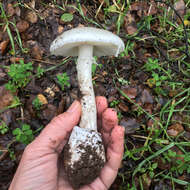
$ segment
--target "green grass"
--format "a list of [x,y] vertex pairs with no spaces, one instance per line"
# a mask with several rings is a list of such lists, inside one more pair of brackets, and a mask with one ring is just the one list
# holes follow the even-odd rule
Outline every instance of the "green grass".
[[[15,45],[15,41],[17,43],[20,48],[22,52],[23,53],[27,53],[28,51],[27,49],[23,48],[21,37],[19,32],[17,28],[15,23],[13,21],[9,21],[9,17],[7,16],[3,7],[3,5],[0,1],[0,7],[1,13],[0,18],[1,18],[3,22],[1,23],[0,24],[1,27],[5,28],[6,31],[8,35],[11,45],[12,49],[10,53],[13,55],[16,55]],[[11,26],[11,24],[14,29],[15,29],[16,37],[14,37],[13,33],[10,28]]]
[[[84,14],[82,1],[77,0],[75,4],[65,1],[61,4],[55,0],[51,2],[60,12],[59,18],[67,24],[73,25],[74,19],[79,17],[81,22],[86,26],[92,26],[105,29],[109,29],[121,36],[125,43],[125,49],[117,59],[107,59],[112,68],[109,76],[113,76],[113,83],[118,92],[117,97],[108,105],[118,110],[118,114],[119,120],[131,117],[135,118],[139,122],[140,128],[132,134],[126,135],[125,144],[125,149],[123,157],[123,167],[119,172],[118,177],[121,181],[119,189],[124,190],[146,189],[143,184],[150,179],[153,185],[163,180],[169,181],[172,189],[176,190],[179,184],[181,189],[190,189],[190,182],[186,179],[180,179],[180,176],[185,175],[190,173],[190,143],[185,134],[190,127],[190,90],[189,86],[190,66],[189,48],[190,38],[190,26],[184,24],[183,19],[180,15],[174,16],[176,12],[168,0],[164,3],[165,7],[156,5],[159,11],[156,15],[142,15],[140,18],[134,10],[137,32],[131,35],[127,34],[124,23],[125,15],[130,12],[130,7],[134,2],[138,3],[140,1],[128,0],[102,1],[102,3],[98,1],[90,6],[94,8],[91,13],[87,2],[87,14]],[[58,64],[47,67],[46,63],[41,62],[39,65],[29,63],[11,64],[5,67],[8,71],[10,89],[14,91],[22,92],[30,81],[32,79],[41,80],[49,72],[57,69],[70,61],[75,61],[67,57]],[[159,104],[160,97],[166,102],[158,109],[153,110],[151,114],[141,105],[126,95],[121,88],[128,86],[135,85],[137,83],[150,90],[154,100],[154,109]],[[9,19],[1,3],[0,2],[1,16],[1,27],[5,29],[9,37],[12,50],[9,53],[17,56],[18,52],[24,55],[27,51],[23,47],[23,42],[14,22]],[[15,129],[13,135],[15,140],[21,143],[28,144],[41,129],[34,131],[29,125],[21,124],[21,126]],[[54,82],[58,84],[63,92],[65,93],[66,86],[70,86],[66,69],[60,75],[54,76]],[[178,122],[185,127],[185,131],[175,137],[170,137],[167,131],[170,126]],[[128,72],[117,66],[124,61],[131,62],[133,67],[133,72],[126,78]],[[105,60],[104,64],[94,64],[92,68],[93,77],[95,77],[97,72],[101,73],[104,68],[108,68],[108,64]],[[130,107],[135,106],[136,110],[129,110],[129,114],[119,110],[119,102],[124,102]],[[147,79],[145,82],[139,81],[135,81],[133,77],[139,70],[147,75]],[[1,135],[11,132],[4,122],[0,122],[0,131]],[[10,108],[24,105],[17,99],[12,105],[0,111],[1,113]],[[41,106],[36,98],[33,102],[33,107],[39,111]],[[166,165],[170,164],[170,168],[160,169],[158,160],[160,160]],[[135,164],[131,169],[125,168],[125,163],[130,161]],[[14,150],[9,149],[9,153],[13,160],[15,159]],[[184,20],[190,20],[190,13],[187,12],[184,16]],[[21,1],[18,1],[18,6],[28,9]],[[148,128],[147,123],[150,120],[154,121],[152,127]],[[73,8],[76,12],[72,15],[68,12],[69,8]],[[174,117],[176,114],[184,118],[176,121]],[[185,0],[186,6],[190,7],[190,0]],[[104,21],[99,20],[99,14],[102,14]],[[21,52],[16,49],[16,42],[20,48]],[[48,4],[41,2],[44,6],[49,8]],[[15,29],[15,33],[11,31],[11,25]],[[147,0],[148,6],[152,3]],[[174,148],[178,148],[179,152],[175,151]],[[107,86],[107,80],[103,83]],[[139,180],[139,186],[135,183]]]

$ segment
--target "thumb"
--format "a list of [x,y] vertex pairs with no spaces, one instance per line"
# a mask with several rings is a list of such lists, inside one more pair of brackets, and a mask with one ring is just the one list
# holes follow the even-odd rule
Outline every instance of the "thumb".
[[80,102],[75,100],[73,103],[66,112],[55,117],[43,130],[39,136],[35,140],[38,145],[42,147],[42,146],[53,149],[53,150],[62,149],[65,144],[67,141],[70,133],[74,126],[78,124],[81,114],[81,107]]

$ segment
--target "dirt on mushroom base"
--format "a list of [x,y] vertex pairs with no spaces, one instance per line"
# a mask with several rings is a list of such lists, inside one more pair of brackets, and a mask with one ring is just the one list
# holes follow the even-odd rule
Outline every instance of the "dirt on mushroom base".
[[75,163],[74,162],[73,168],[69,167],[66,163],[70,160],[71,156],[70,152],[68,150],[70,149],[70,145],[68,144],[67,144],[64,149],[64,167],[67,174],[68,180],[70,183],[74,188],[78,188],[84,185],[89,184],[96,178],[99,176],[100,172],[103,167],[105,163],[103,159],[98,155],[95,147],[89,146],[79,145],[80,150],[84,150],[84,152],[81,156],[81,159]]

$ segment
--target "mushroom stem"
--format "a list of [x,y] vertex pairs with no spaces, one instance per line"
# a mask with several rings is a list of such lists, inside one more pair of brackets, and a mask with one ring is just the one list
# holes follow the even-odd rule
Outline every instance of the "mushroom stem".
[[97,132],[97,118],[96,113],[97,115],[95,99],[92,81],[92,72],[93,52],[93,46],[89,45],[83,45],[81,46],[80,46],[78,51],[77,70],[78,82],[82,97],[81,100],[82,109],[82,113],[80,122],[79,127],[91,130],[96,130]]

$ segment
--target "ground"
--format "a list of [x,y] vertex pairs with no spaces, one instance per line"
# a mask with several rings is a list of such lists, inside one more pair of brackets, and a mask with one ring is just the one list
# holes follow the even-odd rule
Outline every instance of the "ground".
[[109,106],[117,111],[120,125],[125,126],[125,150],[122,163],[116,180],[110,189],[132,190],[137,189],[190,189],[190,155],[189,151],[190,129],[190,90],[189,86],[190,78],[190,53],[189,49],[190,23],[190,0],[151,0],[147,1],[133,0],[79,0],[75,1],[69,0],[64,1],[58,0],[0,0],[0,7],[1,14],[0,19],[0,190],[7,190],[17,167],[24,149],[39,133],[53,117],[65,111],[73,101],[79,97],[76,75],[76,59],[69,57],[58,57],[50,55],[49,48],[52,41],[61,33],[72,28],[80,26],[92,26],[108,30],[120,36],[125,44],[125,50],[117,58],[111,57],[98,58],[92,68],[93,72],[93,82],[96,95],[105,96],[108,100]]

